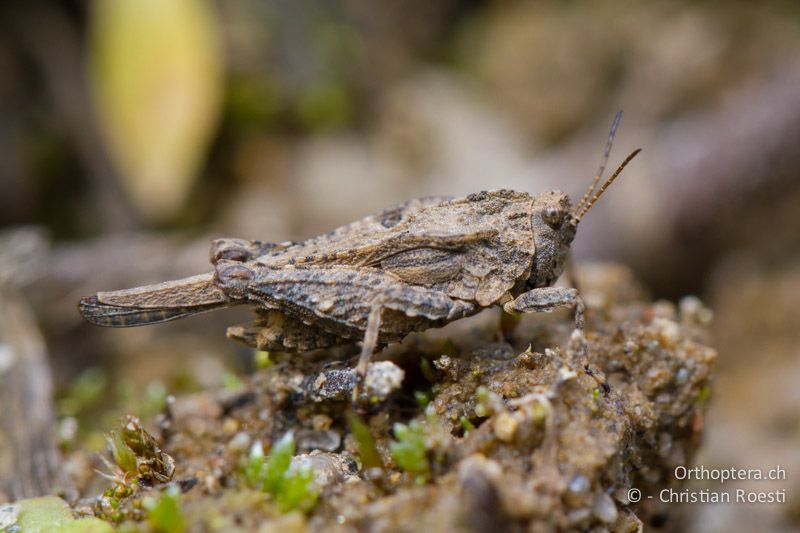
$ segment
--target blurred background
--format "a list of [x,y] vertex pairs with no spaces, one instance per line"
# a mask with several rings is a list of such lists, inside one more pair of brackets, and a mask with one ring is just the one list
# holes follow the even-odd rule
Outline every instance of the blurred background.
[[[232,310],[151,328],[107,331],[82,323],[75,304],[80,296],[208,271],[208,241],[220,235],[279,242],[314,235],[409,198],[436,194],[457,195],[503,186],[532,193],[555,187],[579,198],[594,175],[614,112],[625,110],[609,167],[639,146],[644,150],[584,220],[573,248],[578,260],[613,260],[630,266],[655,298],[674,299],[696,293],[714,312],[713,333],[721,357],[699,463],[709,467],[785,467],[788,480],[740,485],[761,490],[787,488],[786,505],[691,505],[697,531],[800,530],[800,222],[800,8],[796,2],[626,1],[326,0],[33,0],[0,5],[0,284],[8,336],[29,335],[52,367],[60,447],[102,448],[101,433],[124,411],[150,416],[162,408],[166,394],[236,385],[237,375],[252,366],[252,353],[225,340],[224,326],[248,319],[245,311]],[[0,350],[0,373],[11,365],[5,350]]]

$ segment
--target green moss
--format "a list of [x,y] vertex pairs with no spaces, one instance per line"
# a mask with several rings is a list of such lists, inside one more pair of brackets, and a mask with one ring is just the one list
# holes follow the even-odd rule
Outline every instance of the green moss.
[[108,446],[113,458],[114,462],[121,468],[124,473],[132,472],[138,474],[136,456],[134,452],[126,443],[122,435],[115,431],[111,431],[109,437],[107,437]]
[[476,391],[476,403],[475,412],[476,416],[483,418],[491,415],[493,411],[490,404],[488,389],[484,386],[479,386]]
[[465,435],[472,431],[476,429],[475,427],[466,416],[461,416],[460,419],[460,423],[465,433]]
[[295,452],[295,444],[292,432],[287,432],[284,436],[275,443],[270,453],[269,457],[263,470],[262,483],[261,489],[266,492],[274,494],[280,492]]
[[281,511],[285,513],[294,510],[306,512],[312,509],[316,503],[318,494],[313,484],[313,474],[310,469],[300,469],[294,470],[290,468],[292,458],[295,452],[295,444],[292,433],[288,432],[274,444],[269,457],[265,458],[262,445],[257,441],[253,446],[244,467],[243,476],[249,485],[273,496]]
[[532,419],[535,423],[539,425],[543,425],[546,421],[547,415],[548,413],[547,408],[541,401],[533,404],[533,412]]
[[63,526],[74,519],[68,505],[62,499],[52,496],[46,496],[46,497],[34,498],[18,501],[16,505],[20,506],[16,523],[19,527],[20,531],[35,533],[49,531],[57,531]]
[[696,402],[698,406],[703,407],[707,403],[710,398],[711,394],[711,387],[707,384],[703,384],[700,389],[696,397]]
[[271,366],[272,362],[270,358],[270,354],[268,351],[256,350],[253,355],[253,362],[254,368],[258,370],[262,370],[267,368]]
[[352,104],[347,87],[339,81],[333,80],[323,80],[308,87],[300,94],[297,102],[296,113],[302,125],[311,130],[325,130],[337,128],[347,124],[352,119],[353,113]]
[[247,484],[254,488],[261,488],[263,474],[265,463],[265,458],[262,445],[260,441],[256,441],[251,448],[250,453],[244,466],[242,474]]
[[186,520],[182,512],[180,504],[180,492],[177,487],[171,486],[162,492],[157,499],[148,498],[144,501],[144,505],[147,511],[147,520],[149,524],[156,532],[163,533],[183,533],[187,528]]
[[144,400],[140,406],[135,410],[140,417],[151,417],[163,411],[166,405],[168,394],[167,390],[163,383],[159,381],[152,381],[146,387]]
[[86,517],[80,519],[71,521],[61,526],[57,531],[57,533],[113,533],[114,529],[109,523],[94,517]]
[[376,447],[374,438],[368,426],[362,422],[359,417],[351,412],[348,415],[348,420],[353,436],[356,441],[361,462],[364,469],[368,470],[374,468],[378,468],[383,469],[383,463]]
[[281,512],[286,513],[295,510],[306,512],[311,510],[316,503],[318,494],[313,488],[312,484],[313,480],[313,473],[310,468],[305,468],[283,476],[280,484],[275,494],[275,498]]
[[9,527],[17,526],[19,531],[24,533],[113,533],[113,526],[97,518],[91,517],[75,519],[67,503],[63,500],[54,496],[43,497],[20,500],[15,504],[19,509],[15,523]]
[[108,383],[108,379],[104,371],[98,368],[89,368],[80,374],[73,382],[65,394],[58,402],[59,414],[63,416],[76,416],[88,408],[97,404],[107,391]]
[[426,439],[425,427],[417,421],[413,421],[408,425],[398,423],[394,424],[393,431],[397,440],[390,443],[389,447],[392,457],[399,468],[415,475],[424,477],[431,470],[427,454],[428,449]]
[[414,391],[414,397],[416,402],[420,407],[425,408],[429,404],[432,399],[430,393],[423,391]]
[[455,345],[450,338],[444,340],[439,351],[440,351],[442,355],[446,355],[452,357],[457,355],[458,351]]
[[230,391],[236,391],[242,388],[243,384],[241,380],[234,374],[227,371],[223,376],[223,388]]
[[437,380],[436,373],[433,367],[428,359],[423,357],[420,361],[420,368],[424,378],[431,383],[435,383]]
[[236,130],[254,130],[268,129],[276,123],[281,109],[285,104],[284,99],[276,83],[266,77],[244,76],[235,76],[229,81],[225,104],[225,116]]

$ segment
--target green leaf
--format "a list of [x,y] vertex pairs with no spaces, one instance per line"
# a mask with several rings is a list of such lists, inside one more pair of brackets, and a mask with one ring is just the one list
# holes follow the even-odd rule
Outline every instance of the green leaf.
[[18,510],[15,522],[11,524],[0,524],[0,529],[4,526],[11,527],[18,526],[18,530],[22,533],[113,533],[113,526],[97,518],[91,517],[75,519],[67,503],[60,498],[53,496],[41,497],[21,500],[13,504]]
[[356,441],[358,447],[358,451],[363,468],[368,470],[374,468],[383,468],[383,463],[376,447],[374,438],[368,426],[362,422],[360,418],[353,413],[348,413],[348,421],[353,435]]
[[262,490],[272,493],[277,493],[280,489],[284,476],[288,470],[295,451],[295,444],[292,432],[288,432],[274,444],[264,469],[264,474]]
[[272,495],[280,510],[285,513],[296,509],[306,512],[313,508],[316,503],[318,494],[313,482],[313,472],[308,468],[295,469],[290,468],[295,449],[295,445],[292,433],[288,432],[274,444],[269,457],[265,460],[264,453],[260,441],[256,441],[252,447],[243,472],[245,479],[249,485]]
[[276,495],[276,500],[281,511],[285,513],[296,509],[305,512],[309,511],[316,503],[318,494],[313,486],[313,474],[310,469],[306,468],[295,472],[291,472],[284,478],[279,490]]
[[262,486],[262,481],[264,473],[265,459],[262,445],[260,441],[256,441],[252,446],[244,470],[244,476],[247,482],[251,487],[260,489]]
[[427,453],[426,435],[424,426],[420,422],[412,421],[408,426],[397,422],[393,427],[394,433],[397,441],[389,443],[390,452],[395,462],[400,468],[413,474],[422,475],[427,474],[430,469]]
[[180,492],[177,487],[171,486],[167,490],[163,491],[155,501],[151,499],[145,502],[148,522],[153,529],[160,533],[183,533],[187,528],[186,522],[181,509],[179,500]]
[[138,472],[137,467],[136,455],[132,449],[127,445],[122,435],[115,431],[111,431],[108,440],[108,445],[115,463],[125,472]]
[[222,100],[223,71],[220,34],[210,2],[206,0],[99,0],[94,2],[90,44],[90,73],[100,121],[112,158],[121,174],[123,188],[143,216],[150,221],[161,221],[175,215],[184,202],[197,175],[216,127]]

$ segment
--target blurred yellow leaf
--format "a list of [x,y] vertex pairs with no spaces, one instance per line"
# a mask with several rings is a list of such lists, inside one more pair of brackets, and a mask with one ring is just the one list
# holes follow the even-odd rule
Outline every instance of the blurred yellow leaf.
[[222,65],[221,40],[212,9],[207,0],[94,0],[90,71],[97,108],[110,151],[124,180],[124,188],[142,215],[149,221],[162,221],[173,215],[183,204],[202,163],[219,115],[222,89]]

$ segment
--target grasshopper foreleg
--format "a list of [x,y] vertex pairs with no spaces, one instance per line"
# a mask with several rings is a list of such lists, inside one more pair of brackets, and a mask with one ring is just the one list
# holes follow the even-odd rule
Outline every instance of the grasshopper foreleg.
[[[356,370],[359,384],[363,381],[372,355],[380,345],[400,340],[411,331],[418,331],[437,326],[475,313],[478,308],[474,303],[449,297],[446,293],[429,288],[406,283],[389,273],[372,268],[300,266],[281,269],[260,268],[256,266],[229,261],[220,261],[217,267],[217,278],[222,288],[232,297],[241,298],[268,309],[276,309],[289,318],[306,322],[313,321],[317,328],[346,340],[363,339],[362,351]],[[354,392],[354,400],[359,400],[360,386]]]
[[512,301],[504,304],[504,311],[511,313],[549,312],[559,308],[572,308],[574,312],[576,330],[583,330],[585,305],[576,288],[552,287],[543,287],[530,290],[522,294]]
[[534,289],[522,294],[512,301],[504,304],[504,311],[511,313],[549,312],[559,308],[570,308],[574,309],[575,329],[572,334],[567,345],[567,355],[573,368],[586,358],[588,349],[585,337],[583,333],[585,322],[584,314],[586,309],[584,303],[576,288],[552,287],[544,287]]

